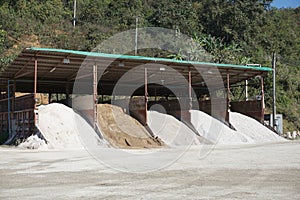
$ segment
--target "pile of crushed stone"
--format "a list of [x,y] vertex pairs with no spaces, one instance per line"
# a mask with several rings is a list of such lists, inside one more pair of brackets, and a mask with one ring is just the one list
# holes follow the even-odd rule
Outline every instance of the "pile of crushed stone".
[[18,145],[18,148],[23,149],[48,149],[48,145],[46,144],[45,140],[44,140],[40,138],[36,135],[32,135],[29,137],[23,142]]
[[95,144],[96,145],[100,145],[106,146],[106,142],[99,137],[95,131],[86,120],[77,113],[72,109],[62,104],[56,103],[52,103],[52,104],[40,106],[38,108],[38,119],[37,126],[40,132],[47,142],[48,148],[53,149],[83,149],[87,141]]
[[239,113],[230,112],[230,122],[236,130],[233,130],[223,123],[209,115],[201,111],[195,110],[191,110],[191,121],[193,125],[201,135],[216,144],[255,144],[259,143],[274,142],[283,141],[285,140],[254,119]]
[[284,141],[286,140],[279,136],[257,121],[240,113],[230,112],[230,122],[236,130],[230,128],[222,122],[201,111],[195,110],[191,110],[191,123],[200,135],[198,135],[191,129],[183,123],[172,116],[154,111],[148,111],[148,125],[155,137],[152,137],[146,129],[135,119],[124,112],[121,107],[108,104],[101,104],[97,105],[98,117],[98,126],[101,130],[102,135],[104,139],[99,136],[86,120],[72,109],[62,104],[52,103],[53,104],[38,106],[38,119],[37,126],[44,140],[35,135],[31,136],[25,141],[18,146],[18,148],[27,149],[83,149],[87,145],[107,147],[108,143],[112,146],[120,148],[152,148],[164,146],[164,145],[173,146],[198,145],[203,144],[203,138],[215,144],[251,144]]
[[158,111],[148,111],[148,124],[153,133],[158,137],[166,144],[169,146],[181,146],[194,145],[198,145],[202,143],[202,138],[201,138],[182,122],[170,115],[157,112]]
[[230,121],[237,131],[247,136],[252,139],[255,143],[262,143],[275,142],[286,141],[285,139],[279,136],[279,135],[272,131],[268,128],[254,119],[245,115],[235,112],[230,112]]

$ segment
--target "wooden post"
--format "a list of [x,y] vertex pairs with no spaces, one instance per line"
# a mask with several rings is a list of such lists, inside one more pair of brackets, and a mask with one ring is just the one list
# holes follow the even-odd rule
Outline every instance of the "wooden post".
[[34,74],[34,123],[36,126],[37,122],[37,116],[36,112],[37,108],[37,98],[36,100],[37,96],[37,71],[38,65],[37,58],[35,58]]
[[97,87],[98,83],[97,78],[97,66],[96,62],[93,66],[93,123],[94,129],[96,129],[96,125],[98,120],[97,119],[97,92],[98,94]]
[[147,106],[148,102],[148,81],[147,72],[147,68],[145,67],[144,73],[145,85],[145,89],[144,93],[145,99],[145,125],[147,125],[147,116],[148,104]]

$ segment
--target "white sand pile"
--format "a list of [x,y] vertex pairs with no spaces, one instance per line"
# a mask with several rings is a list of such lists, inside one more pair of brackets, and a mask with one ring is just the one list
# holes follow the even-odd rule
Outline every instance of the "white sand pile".
[[157,136],[166,144],[170,146],[175,146],[196,145],[201,144],[200,140],[201,141],[199,136],[198,136],[189,128],[183,123],[174,117],[170,115],[161,113],[154,111],[148,111],[148,124],[150,128],[156,136]]
[[196,129],[202,136],[216,144],[235,144],[250,143],[254,143],[254,142],[251,138],[247,136],[242,133],[233,130],[223,123],[207,114],[201,111],[196,110],[192,110],[190,111],[191,115],[191,121],[193,125]]
[[233,112],[230,112],[230,122],[236,130],[236,131],[229,128],[229,127],[218,120],[203,112],[195,110],[191,110],[191,119],[192,123],[197,130],[202,133],[204,137],[210,140],[215,143],[222,144],[240,144],[247,143],[251,144],[258,143],[274,142],[279,141],[284,141],[284,139],[279,136],[257,121],[256,120],[242,114]]
[[274,142],[279,141],[285,141],[285,139],[279,136],[275,133],[260,123],[256,120],[252,118],[242,114],[234,112],[230,112],[230,121],[232,125],[236,128],[238,132],[242,133],[249,137],[256,143]]
[[48,147],[45,141],[37,136],[38,135],[32,135],[25,140],[25,141],[18,145],[18,148],[25,149],[48,149]]
[[62,104],[53,103],[48,105],[38,107],[38,128],[43,136],[46,140],[49,148],[60,149],[82,149],[86,143],[86,141],[94,143],[96,145],[105,145],[105,141],[101,140],[97,134],[94,130],[80,115],[76,113],[70,108]]

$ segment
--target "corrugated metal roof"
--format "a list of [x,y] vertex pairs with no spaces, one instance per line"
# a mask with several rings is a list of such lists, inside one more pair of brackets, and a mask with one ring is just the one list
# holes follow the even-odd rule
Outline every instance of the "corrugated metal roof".
[[[273,69],[266,67],[259,67],[238,65],[188,61],[175,60],[171,59],[136,56],[126,55],[110,54],[59,49],[31,47],[24,49],[12,63],[2,72],[0,72],[0,78],[3,84],[0,84],[0,91],[6,91],[7,80],[15,80],[17,83],[16,91],[25,92],[33,92],[34,64],[36,58],[38,62],[38,92],[53,92],[64,93],[67,86],[72,90],[73,84],[82,65],[90,65],[97,64],[99,72],[102,68],[106,67],[105,76],[101,77],[99,84],[99,94],[109,94],[118,80],[126,73],[130,70],[141,65],[148,64],[149,69],[153,69],[157,68],[157,64],[164,65],[170,67],[182,76],[188,79],[188,69],[191,68],[193,87],[199,90],[202,90],[204,80],[199,71],[206,74],[207,78],[215,79],[216,74],[207,72],[211,71],[214,67],[222,77],[225,84],[227,79],[227,74],[230,74],[230,84],[234,84],[258,75],[266,75]],[[176,80],[176,74],[166,70],[164,76],[173,78],[172,84],[176,85],[180,84]],[[136,80],[145,78],[142,72],[133,77],[132,82]],[[91,71],[88,71],[85,77],[91,77]],[[63,62],[66,57],[71,61],[68,63]],[[123,62],[123,67],[118,66],[119,62]],[[158,73],[160,73],[158,68]]]
[[179,60],[163,58],[148,57],[140,56],[125,55],[115,54],[110,54],[95,52],[87,52],[83,51],[67,50],[61,49],[45,48],[41,48],[31,47],[30,50],[39,51],[57,52],[59,53],[74,54],[92,57],[103,57],[117,59],[128,59],[137,60],[154,61],[158,62],[159,61],[165,62],[169,62],[181,64],[203,65],[207,65],[221,67],[227,67],[241,69],[252,69],[260,71],[272,71],[272,69],[267,67],[260,67],[243,65],[227,64],[212,63],[206,62],[193,61]]

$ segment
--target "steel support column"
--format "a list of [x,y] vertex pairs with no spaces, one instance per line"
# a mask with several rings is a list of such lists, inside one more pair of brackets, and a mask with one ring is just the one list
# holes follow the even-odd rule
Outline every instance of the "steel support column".
[[66,99],[67,105],[71,105],[69,104],[70,98],[70,83],[68,83],[70,82],[66,83]]
[[191,110],[192,108],[192,80],[190,66],[188,68],[188,77],[189,89],[188,93],[189,91],[188,95],[189,93],[189,108],[187,109]]
[[97,95],[98,91],[97,87],[98,83],[97,78],[97,64],[94,64],[93,67],[93,126],[95,130],[97,123],[98,120],[97,119]]
[[34,71],[34,123],[36,126],[37,122],[37,112],[36,114],[37,106],[37,77],[38,63],[37,58],[35,58]]
[[248,80],[246,80],[245,83],[245,100],[248,101]]
[[261,122],[265,121],[264,120],[265,105],[265,101],[264,86],[264,79],[265,78],[261,77],[261,110],[262,108],[261,113]]
[[49,93],[48,96],[48,103],[50,104],[51,103],[51,99],[52,93]]
[[229,124],[229,112],[228,112],[230,108],[230,104],[231,100],[230,95],[230,75],[227,71],[227,108],[226,112],[225,121],[227,121]]
[[10,97],[11,99],[10,94],[10,80],[8,80],[7,92],[8,106],[8,115],[7,113],[8,127],[9,137],[10,139],[12,135],[11,124],[11,106]]
[[276,131],[277,130],[276,123],[276,111],[277,113],[276,108],[276,53],[274,52],[272,57],[272,61],[273,75],[273,117],[272,119],[273,123],[273,127]]
[[147,118],[148,102],[148,80],[147,73],[147,69],[145,66],[144,76],[145,84],[144,82],[145,88],[144,94],[145,96],[145,123],[147,126]]
[[15,100],[16,96],[15,98],[16,84],[16,80],[14,80],[13,83],[12,98],[12,106],[11,104],[12,107],[11,108],[14,113],[15,110]]

